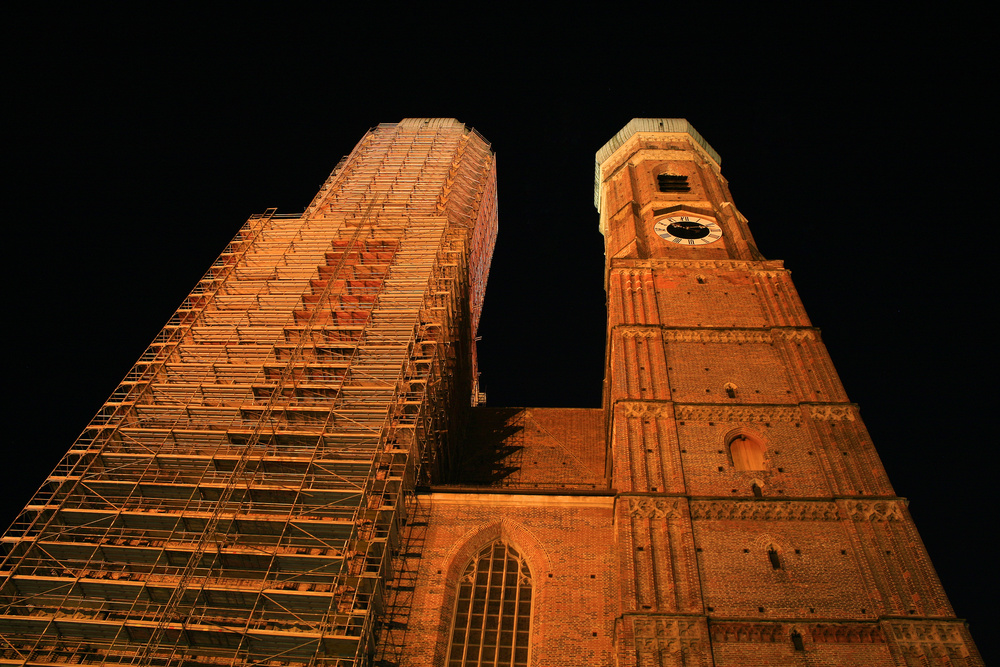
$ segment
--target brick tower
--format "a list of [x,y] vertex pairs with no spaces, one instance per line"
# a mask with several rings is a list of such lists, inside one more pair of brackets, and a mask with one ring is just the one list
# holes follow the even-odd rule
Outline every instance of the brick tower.
[[449,441],[475,392],[474,339],[496,227],[494,159],[486,141],[454,119],[412,119],[376,127],[339,163],[303,215],[262,214],[250,217],[3,536],[0,594],[0,664],[349,666],[368,664],[407,505],[416,482],[448,468]]
[[970,666],[982,664],[963,623],[955,618],[902,500],[895,496],[854,405],[848,402],[816,329],[811,327],[782,263],[761,257],[719,171],[720,158],[684,119],[635,119],[597,153],[595,197],[606,242],[607,348],[603,409],[478,407],[475,337],[496,229],[496,165],[487,141],[454,119],[409,119],[376,127],[340,162],[302,216],[253,215],[209,270],[3,536],[0,590],[0,665],[81,664],[183,666],[351,667],[372,664],[424,667],[583,665],[736,667],[745,665]]
[[682,119],[635,119],[597,153],[595,199],[605,240],[608,319],[603,409],[473,408],[459,466],[415,497],[414,521],[404,530],[405,554],[391,588],[397,614],[389,616],[380,657],[386,664],[427,667],[576,665],[740,667],[750,664],[892,666],[983,664],[962,621],[956,619],[906,509],[905,501],[895,496],[854,404],[849,403],[816,329],[811,326],[782,262],[763,259],[729,193],[717,153]]
[[730,196],[717,153],[684,119],[634,119],[597,153],[595,197],[605,238],[608,330],[604,399],[608,417],[611,482],[616,494],[614,532],[620,595],[615,626],[615,654],[620,665],[982,665],[963,622],[956,619],[903,501],[895,495],[856,408],[846,396],[817,329],[812,327],[782,261],[764,260]]

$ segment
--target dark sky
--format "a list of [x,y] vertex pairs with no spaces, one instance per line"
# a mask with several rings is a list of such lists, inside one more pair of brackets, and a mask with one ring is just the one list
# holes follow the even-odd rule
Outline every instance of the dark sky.
[[453,116],[482,132],[498,154],[500,230],[480,334],[482,383],[492,405],[599,406],[604,340],[603,249],[592,199],[594,153],[632,117],[687,117],[720,154],[737,205],[748,218],[762,253],[789,266],[814,324],[820,327],[852,401],[857,401],[898,494],[910,498],[912,513],[959,616],[968,618],[985,658],[1000,658],[989,624],[998,620],[981,589],[997,582],[986,545],[996,530],[987,492],[997,460],[987,422],[994,385],[992,255],[996,242],[992,163],[995,132],[986,119],[987,50],[976,14],[846,12],[832,4],[829,15],[770,10],[760,5],[733,13],[690,13],[671,4],[530,14],[385,7],[362,12],[185,13],[153,2],[100,15],[91,9],[13,17],[6,43],[7,178],[6,275],[8,373],[5,522],[13,517],[242,222],[269,207],[300,213],[332,168],[370,126],[411,116]]

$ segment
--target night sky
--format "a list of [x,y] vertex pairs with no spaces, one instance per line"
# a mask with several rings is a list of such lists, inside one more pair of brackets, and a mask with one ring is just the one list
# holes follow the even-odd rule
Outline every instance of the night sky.
[[483,133],[498,155],[500,228],[481,327],[481,380],[491,406],[599,407],[604,349],[603,249],[593,197],[594,153],[633,117],[686,117],[721,155],[723,171],[764,255],[790,267],[808,312],[823,336],[851,399],[857,402],[897,493],[911,500],[910,509],[959,617],[967,618],[986,661],[1000,657],[990,624],[999,621],[983,590],[997,582],[989,544],[997,523],[986,503],[998,456],[987,427],[995,385],[992,272],[996,214],[993,209],[995,129],[987,125],[988,52],[975,14],[844,12],[798,14],[760,6],[726,14],[694,13],[671,5],[527,14],[387,6],[352,15],[275,9],[269,14],[178,12],[177,5],[136,4],[105,15],[82,9],[13,17],[5,47],[7,194],[5,258],[7,373],[4,525],[14,516],[247,216],[275,206],[280,213],[300,213],[333,167],[371,126],[408,117],[454,117]]

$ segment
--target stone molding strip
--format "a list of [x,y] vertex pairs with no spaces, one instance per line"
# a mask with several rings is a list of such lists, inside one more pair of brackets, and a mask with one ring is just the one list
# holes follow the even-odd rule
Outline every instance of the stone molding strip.
[[883,623],[888,629],[894,642],[906,655],[915,658],[929,654],[939,658],[943,652],[951,659],[966,659],[971,657],[960,625],[961,621],[952,622],[930,621],[888,620]]
[[848,516],[856,521],[873,521],[877,522],[888,521],[904,521],[903,501],[897,500],[886,500],[870,501],[850,500],[844,502],[844,508]]
[[826,404],[822,405],[809,405],[809,417],[814,420],[829,421],[857,421],[857,406],[854,404]]
[[613,328],[624,337],[639,337],[650,338],[661,336],[667,343],[750,343],[769,344],[779,340],[795,342],[818,339],[817,331],[811,328],[731,329],[699,328],[682,329],[664,328],[659,325],[618,325]]
[[675,416],[675,410],[673,404],[669,403],[659,402],[620,401],[615,405],[621,407],[624,411],[624,417],[645,418],[661,418],[670,419]]
[[[838,521],[845,517],[861,522],[890,522],[903,520],[903,500],[876,500],[872,501],[850,500],[833,501],[829,500],[800,501],[790,500],[759,500],[690,500],[689,505],[692,519],[701,520],[785,520],[808,521]],[[656,519],[669,519],[682,516],[685,499],[676,497],[627,496],[629,516]]]
[[886,637],[878,625],[858,624],[823,623],[808,627],[814,643],[886,643]]
[[807,410],[804,416],[801,406],[761,405],[736,405],[702,404],[696,405],[674,404],[667,402],[653,402],[620,400],[616,404],[624,410],[624,417],[647,418],[674,418],[680,421],[735,422],[766,423],[794,422],[806,418],[816,421],[857,421],[857,406],[853,404],[808,404],[804,406]]
[[777,273],[786,274],[791,273],[784,268],[783,261],[777,260],[752,261],[746,260],[682,260],[660,259],[615,259],[611,270],[652,268],[726,270],[752,271],[763,274],[773,274]]
[[882,630],[876,623],[787,623],[777,622],[773,623],[731,622],[709,620],[709,628],[713,641],[730,642],[774,643],[787,640],[793,630],[798,630],[804,634],[808,634],[814,643],[885,643],[886,639]]
[[772,331],[760,329],[663,329],[663,339],[668,342],[735,343],[770,343],[774,340]]
[[662,332],[657,326],[620,326],[614,328],[618,331],[626,338],[646,338],[650,339],[660,337]]
[[775,643],[783,640],[788,633],[781,623],[717,622],[709,620],[709,627],[712,641],[729,642],[754,642]]
[[690,502],[691,519],[712,520],[762,520],[837,521],[841,519],[837,503],[830,501],[784,501],[762,500],[745,501],[737,500],[730,501],[720,500]]
[[654,498],[629,496],[628,501],[629,516],[641,518],[664,519],[673,518],[682,514],[681,500],[677,498]]
[[696,636],[700,635],[699,621],[692,619],[663,618],[659,617],[650,618],[639,616],[630,616],[636,636],[657,637],[671,636],[675,637]]
[[737,422],[758,422],[762,423],[779,422],[792,422],[802,419],[802,413],[798,407],[768,406],[714,405],[675,405],[675,416],[677,420],[686,421]]
[[675,664],[680,656],[684,656],[684,664],[694,667],[707,666],[711,664],[709,655],[704,652],[704,648],[707,644],[704,635],[704,621],[684,618],[654,618],[630,616],[635,645],[639,654],[653,655],[660,660],[665,653],[675,657],[670,664]]
[[781,339],[795,342],[807,340],[816,340],[818,337],[816,328],[795,327],[793,328],[786,327],[782,328],[775,328],[769,329],[773,338]]

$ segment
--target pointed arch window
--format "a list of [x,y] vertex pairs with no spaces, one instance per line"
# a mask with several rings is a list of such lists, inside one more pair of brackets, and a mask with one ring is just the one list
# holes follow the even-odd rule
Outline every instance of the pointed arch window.
[[730,453],[734,467],[738,470],[766,470],[764,459],[765,447],[761,442],[753,438],[743,435],[739,435],[730,441]]
[[446,665],[450,667],[487,666],[526,667],[528,663],[532,592],[532,578],[526,560],[511,546],[498,539],[481,549],[471,560],[459,580],[453,626]]

